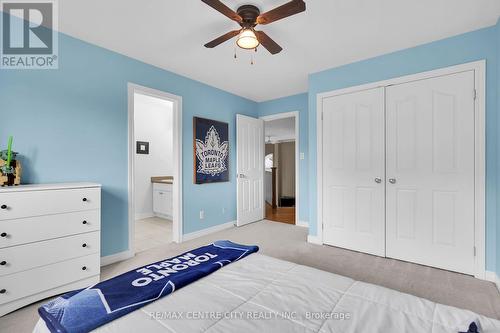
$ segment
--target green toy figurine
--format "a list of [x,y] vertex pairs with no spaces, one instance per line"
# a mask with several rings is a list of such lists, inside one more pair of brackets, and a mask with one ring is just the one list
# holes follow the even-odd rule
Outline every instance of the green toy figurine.
[[18,185],[20,184],[21,170],[21,163],[16,158],[18,153],[12,151],[12,146],[13,138],[11,135],[8,140],[8,145],[7,150],[0,151],[0,186],[7,186]]

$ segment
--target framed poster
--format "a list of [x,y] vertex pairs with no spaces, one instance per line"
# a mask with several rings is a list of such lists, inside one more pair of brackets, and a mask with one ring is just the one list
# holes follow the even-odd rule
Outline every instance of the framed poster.
[[228,124],[223,122],[197,117],[193,117],[194,151],[194,183],[199,184],[219,182],[225,182],[229,181],[229,149]]

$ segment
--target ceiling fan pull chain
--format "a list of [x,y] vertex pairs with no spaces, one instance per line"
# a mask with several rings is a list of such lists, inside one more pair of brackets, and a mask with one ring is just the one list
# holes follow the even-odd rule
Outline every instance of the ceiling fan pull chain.
[[234,51],[234,59],[237,59],[236,48],[235,46]]
[[251,65],[254,65],[254,61],[253,54],[251,56]]

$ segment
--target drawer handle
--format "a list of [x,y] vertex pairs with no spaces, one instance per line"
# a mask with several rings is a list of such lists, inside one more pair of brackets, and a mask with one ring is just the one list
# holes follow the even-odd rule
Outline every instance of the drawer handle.
[[6,289],[1,289],[0,292],[0,294],[5,294],[6,293]]
[[86,225],[88,223],[85,219],[83,222],[82,220],[82,224]]
[[89,201],[88,200],[88,199],[84,197],[82,200],[85,202]]
[[83,266],[82,269],[83,270],[85,271],[87,268],[86,266]]
[[7,237],[7,233],[3,232],[0,234],[0,237],[4,237],[3,238]]
[[4,266],[8,263],[6,261],[2,261],[1,260],[0,265]]
[[88,244],[84,243],[83,242],[82,247],[86,248],[84,247],[87,247],[87,245]]
[[7,205],[4,204],[0,206],[0,208],[4,210],[7,209]]

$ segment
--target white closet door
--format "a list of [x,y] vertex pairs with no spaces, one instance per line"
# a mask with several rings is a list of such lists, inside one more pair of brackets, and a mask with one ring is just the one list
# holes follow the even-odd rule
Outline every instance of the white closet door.
[[384,87],[327,98],[323,100],[323,218],[323,242],[328,244],[381,256],[385,256],[384,185],[385,181],[384,128]]
[[237,225],[241,226],[246,224],[264,219],[264,189],[263,185],[264,181],[264,124],[263,120],[237,114],[237,172],[238,176],[237,181]]
[[387,192],[386,249],[388,257],[470,274],[474,272],[474,71],[455,74],[392,86],[386,89],[387,171]]

